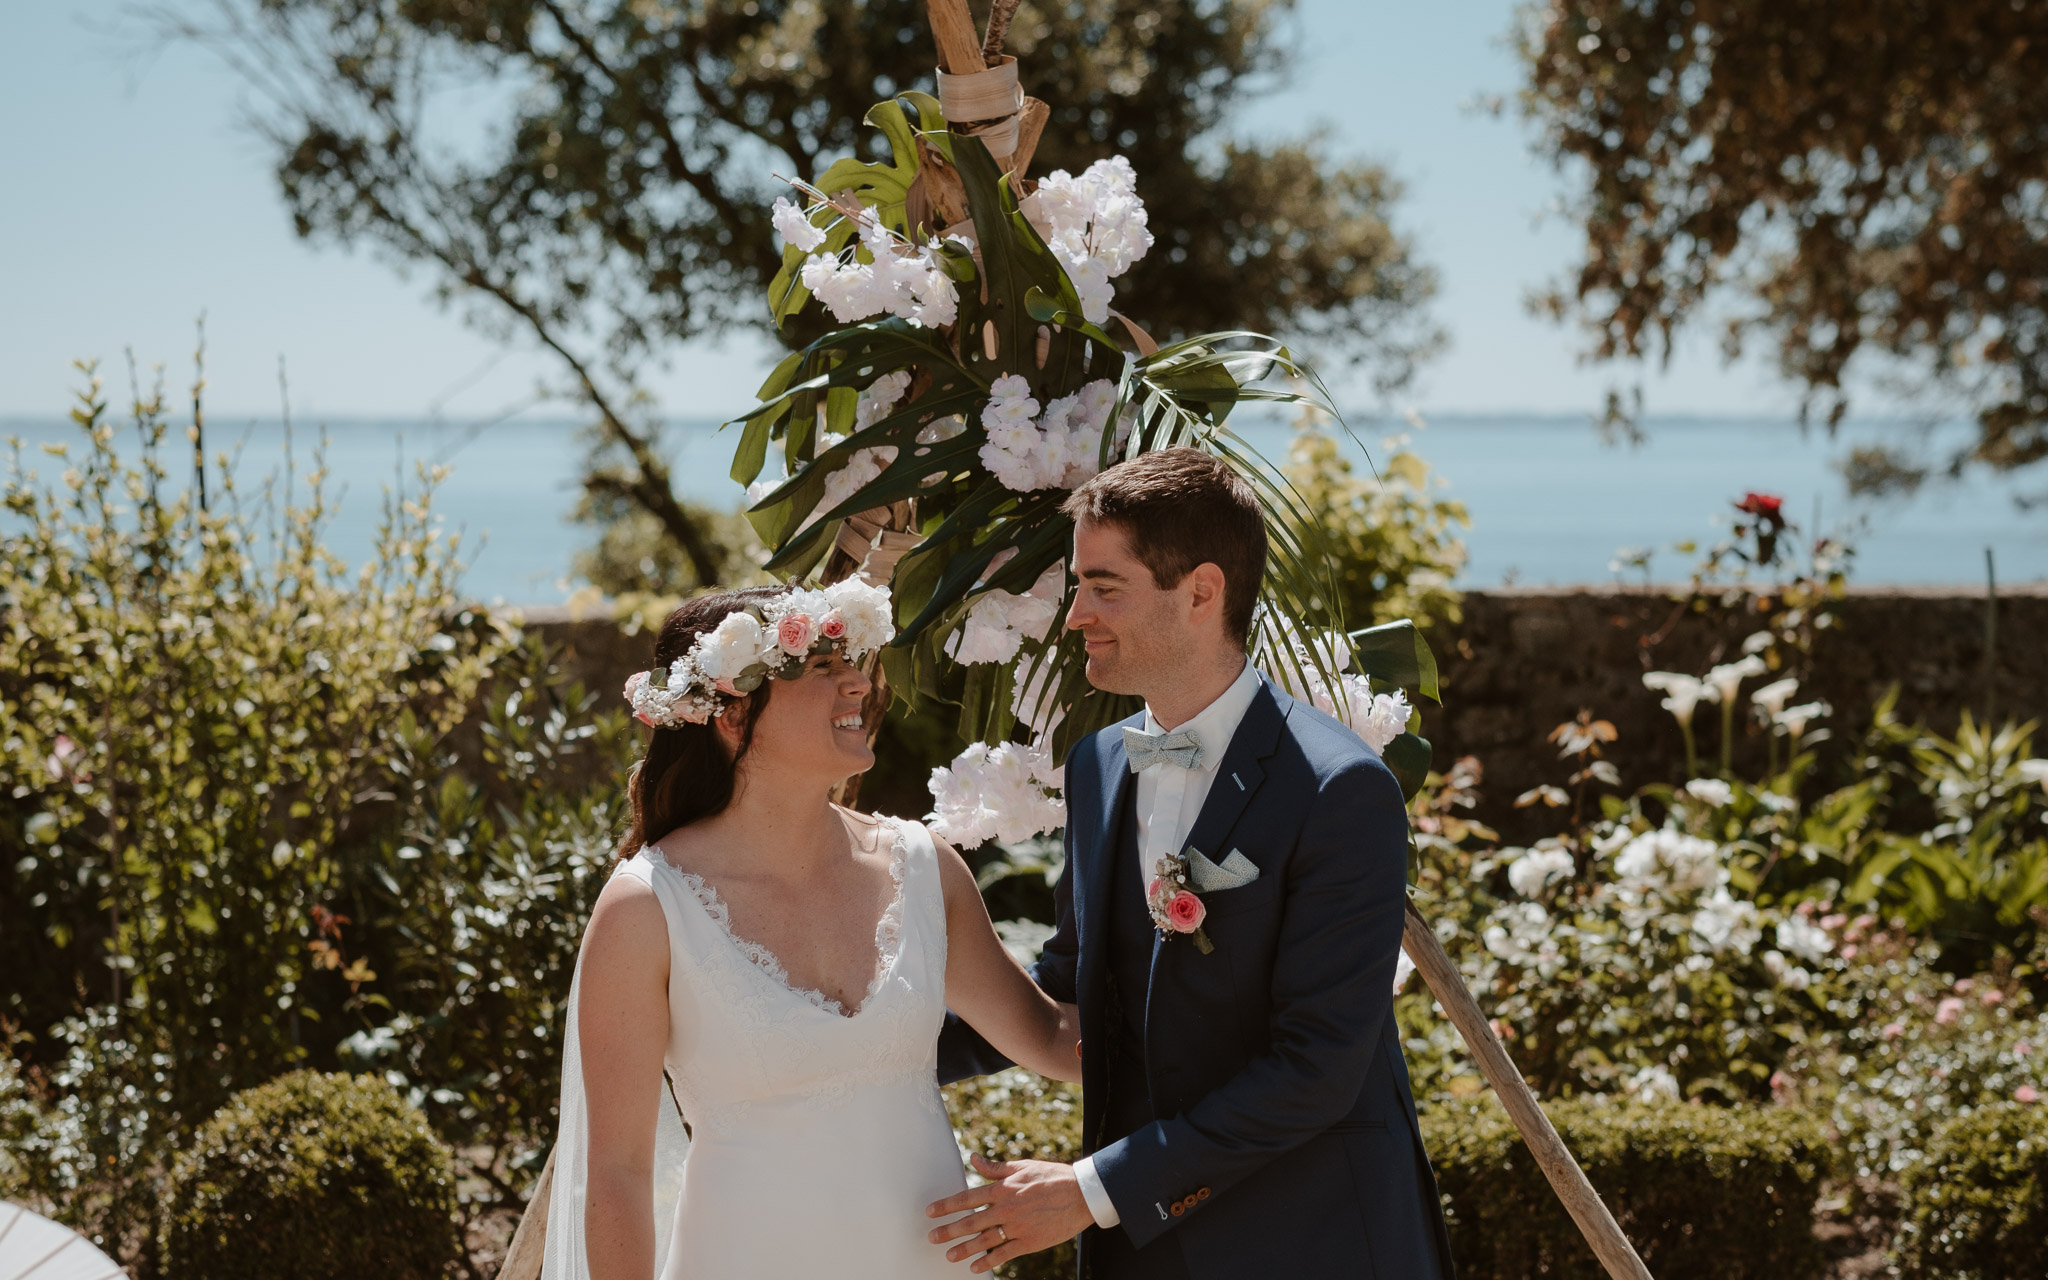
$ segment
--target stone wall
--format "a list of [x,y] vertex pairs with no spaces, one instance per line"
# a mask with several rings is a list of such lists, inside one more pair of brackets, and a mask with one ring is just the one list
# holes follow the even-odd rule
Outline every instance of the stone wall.
[[[1463,755],[1477,755],[1484,767],[1481,816],[1514,838],[1527,838],[1556,824],[1538,810],[1514,811],[1513,797],[1544,782],[1562,783],[1566,772],[1545,736],[1583,708],[1614,723],[1621,737],[1609,752],[1629,788],[1655,780],[1679,780],[1684,754],[1677,726],[1640,679],[1645,670],[1697,673],[1736,656],[1758,620],[1739,611],[1690,612],[1664,594],[1649,592],[1502,590],[1466,594],[1463,622],[1432,638],[1441,668],[1444,706],[1424,706],[1425,728],[1440,768]],[[1829,723],[1842,738],[1860,733],[1887,687],[1900,686],[1899,715],[1952,731],[1965,707],[1981,717],[1989,694],[1998,718],[2040,719],[2048,710],[2048,590],[2033,588],[2001,596],[1997,610],[1997,648],[1986,680],[1986,599],[1953,591],[1857,591],[1840,604],[1840,625],[1824,633],[1801,701],[1823,698],[1836,709]],[[649,659],[652,637],[607,620],[575,620],[558,610],[528,610],[528,623],[565,649],[570,667],[597,688],[614,688]],[[920,782],[935,761],[892,761],[876,782],[875,802],[904,812],[924,806]],[[1760,768],[1765,748],[1761,733],[1745,726],[1735,753],[1739,770]],[[1702,754],[1710,761],[1718,755],[1718,708],[1705,707],[1698,727]]]

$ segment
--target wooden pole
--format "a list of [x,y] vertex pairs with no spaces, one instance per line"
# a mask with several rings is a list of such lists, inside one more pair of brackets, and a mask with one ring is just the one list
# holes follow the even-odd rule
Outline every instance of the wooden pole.
[[1650,1280],[1652,1276],[1544,1113],[1430,926],[1410,902],[1404,914],[1403,948],[1466,1043],[1556,1193],[1613,1280]]

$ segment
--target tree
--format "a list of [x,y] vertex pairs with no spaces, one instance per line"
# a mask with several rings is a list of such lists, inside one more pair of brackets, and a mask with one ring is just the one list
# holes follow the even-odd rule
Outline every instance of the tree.
[[[760,300],[780,264],[767,207],[781,190],[768,173],[810,180],[835,158],[878,145],[860,119],[875,99],[930,82],[934,58],[920,0],[752,0],[211,0],[208,19],[167,18],[174,30],[220,51],[262,94],[282,192],[300,235],[377,246],[401,264],[427,264],[444,294],[487,326],[526,333],[556,354],[600,431],[585,485],[651,515],[691,563],[697,582],[716,580],[719,552],[674,494],[660,448],[658,409],[639,391],[640,374],[679,341],[767,321]],[[1006,45],[1024,64],[1026,88],[1053,108],[1033,169],[1074,168],[1119,151],[1141,172],[1157,245],[1128,279],[1132,313],[1161,336],[1240,326],[1283,333],[1366,365],[1380,387],[1398,386],[1437,339],[1421,310],[1435,282],[1388,223],[1399,188],[1375,165],[1335,162],[1315,135],[1253,149],[1224,136],[1230,110],[1287,61],[1278,20],[1288,0],[1034,0],[1017,10]],[[491,103],[483,130],[450,103],[456,93]],[[782,336],[797,344],[823,331],[808,317]]]
[[[1547,299],[1552,313],[1584,323],[1596,359],[1668,357],[1674,335],[1712,301],[1742,303],[1725,325],[1723,347],[1731,358],[1759,335],[1776,341],[1778,366],[1835,425],[1849,406],[1843,375],[1853,364],[1905,375],[1903,384],[1969,407],[1979,425],[1975,443],[1949,460],[1952,471],[1972,462],[2012,469],[2048,457],[2048,94],[2048,6],[2032,0],[1562,0],[1525,11],[1521,47],[1528,74],[1522,106],[1543,128],[1542,150],[1582,184],[1572,209],[1587,229],[1584,256],[1574,279]],[[1865,475],[1885,473],[1886,458],[1864,457]]]

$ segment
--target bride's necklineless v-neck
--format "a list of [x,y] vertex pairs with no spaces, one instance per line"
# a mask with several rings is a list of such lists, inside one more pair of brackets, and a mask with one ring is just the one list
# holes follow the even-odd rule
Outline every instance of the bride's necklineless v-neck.
[[866,1011],[894,968],[899,957],[906,882],[907,838],[903,823],[884,820],[891,832],[889,868],[893,891],[874,929],[874,967],[859,1004],[851,1011],[821,990],[797,984],[780,958],[766,945],[741,937],[732,925],[730,910],[716,888],[699,875],[676,866],[661,850],[650,844],[646,850],[650,857],[682,878],[705,915],[730,946],[782,990],[814,1008],[851,1022]]

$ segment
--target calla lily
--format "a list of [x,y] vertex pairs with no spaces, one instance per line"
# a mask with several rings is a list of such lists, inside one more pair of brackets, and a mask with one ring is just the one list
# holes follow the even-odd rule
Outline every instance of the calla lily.
[[1719,691],[1698,678],[1680,673],[1653,671],[1642,676],[1645,687],[1667,694],[1661,705],[1673,714],[1682,726],[1689,729],[1697,706],[1701,701],[1714,702],[1719,700]]
[[1731,706],[1735,703],[1741,682],[1747,678],[1765,674],[1768,669],[1761,656],[1750,654],[1735,662],[1719,665],[1711,669],[1705,678],[1705,683],[1715,688],[1722,703]]
[[1765,713],[1766,717],[1773,718],[1783,711],[1790,698],[1798,690],[1799,682],[1795,677],[1785,677],[1754,690],[1750,696],[1750,701]]

